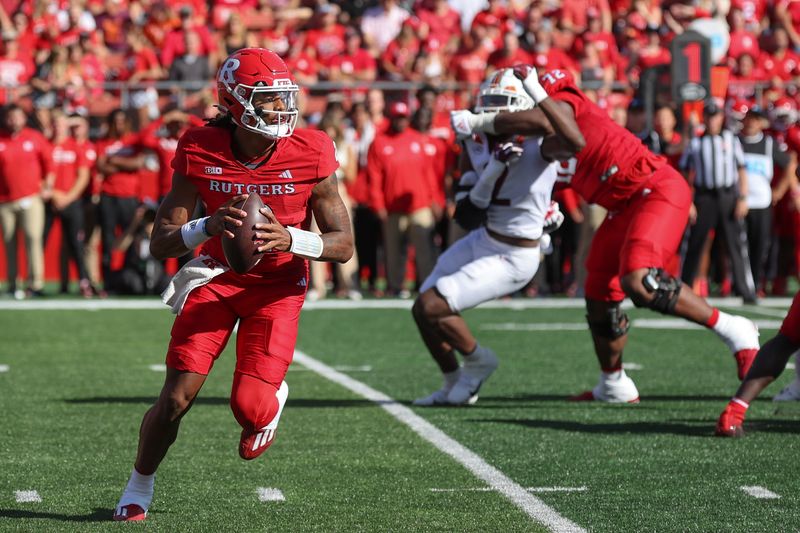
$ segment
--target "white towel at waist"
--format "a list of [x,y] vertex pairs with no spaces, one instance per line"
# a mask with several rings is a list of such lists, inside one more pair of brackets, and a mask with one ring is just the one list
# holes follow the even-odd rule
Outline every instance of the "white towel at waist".
[[201,255],[186,263],[172,278],[168,286],[161,295],[163,303],[171,307],[173,314],[179,314],[190,292],[195,289],[208,283],[215,277],[230,269],[207,255]]

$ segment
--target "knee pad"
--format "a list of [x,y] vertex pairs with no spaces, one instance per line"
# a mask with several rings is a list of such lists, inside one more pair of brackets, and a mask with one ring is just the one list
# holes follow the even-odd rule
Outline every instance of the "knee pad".
[[588,314],[586,316],[587,322],[592,333],[596,336],[612,340],[622,337],[628,332],[630,325],[628,317],[620,307],[618,302],[615,305],[607,310],[605,319],[596,321],[592,320]]
[[279,404],[276,395],[278,387],[249,375],[236,372],[234,378],[230,401],[230,407],[239,425],[246,431],[252,431],[262,427],[270,422],[278,412]]
[[664,314],[672,314],[677,303],[682,286],[681,281],[660,268],[650,268],[647,274],[642,281],[643,285],[648,292],[654,296],[651,301],[645,304],[635,304],[639,307],[646,307]]

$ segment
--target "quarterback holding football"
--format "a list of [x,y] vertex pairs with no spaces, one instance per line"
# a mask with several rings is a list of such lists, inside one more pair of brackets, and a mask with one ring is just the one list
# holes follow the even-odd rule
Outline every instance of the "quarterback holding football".
[[[280,56],[260,47],[237,50],[223,62],[216,79],[221,114],[205,126],[189,129],[180,139],[173,163],[173,185],[158,210],[150,248],[156,258],[178,257],[200,246],[200,255],[179,270],[163,296],[176,314],[166,358],[167,376],[158,399],[143,417],[134,469],[113,515],[116,521],[144,520],[153,496],[155,472],[177,436],[180,420],[189,410],[214,363],[226,345],[237,323],[236,362],[230,401],[231,410],[242,429],[237,449],[243,459],[255,459],[273,444],[278,423],[289,391],[284,378],[294,353],[299,316],[307,288],[308,260],[347,262],[354,250],[347,210],[340,198],[334,173],[338,166],[332,140],[321,130],[295,129],[298,116],[296,100],[299,89]],[[210,216],[188,220],[199,197]],[[311,212],[323,234],[309,232]]]

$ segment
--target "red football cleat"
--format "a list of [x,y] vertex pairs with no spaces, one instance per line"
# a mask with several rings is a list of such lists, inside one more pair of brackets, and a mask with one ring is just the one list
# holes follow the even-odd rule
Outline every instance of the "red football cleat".
[[140,521],[145,520],[148,512],[136,504],[129,504],[116,508],[113,517],[113,521]]
[[715,435],[721,437],[743,437],[745,433],[742,426],[743,421],[741,417],[731,411],[729,407],[726,408],[719,417],[715,430]]
[[279,420],[284,406],[288,396],[288,386],[284,380],[275,395],[279,405],[278,411],[271,422],[265,426],[255,430],[243,430],[241,434],[239,449],[240,458],[247,460],[255,459],[268,449],[274,441]]
[[579,402],[594,401],[594,396],[591,390],[587,390],[580,394],[569,397],[567,401],[575,402]]
[[744,380],[758,353],[758,349],[745,349],[737,351],[734,355],[737,363],[738,379]]

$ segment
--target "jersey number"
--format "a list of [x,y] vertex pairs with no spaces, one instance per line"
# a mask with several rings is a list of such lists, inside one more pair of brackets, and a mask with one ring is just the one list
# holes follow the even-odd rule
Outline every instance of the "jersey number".
[[508,175],[509,168],[506,168],[498,179],[494,187],[490,203],[493,205],[504,206],[511,206],[511,200],[498,197]]

